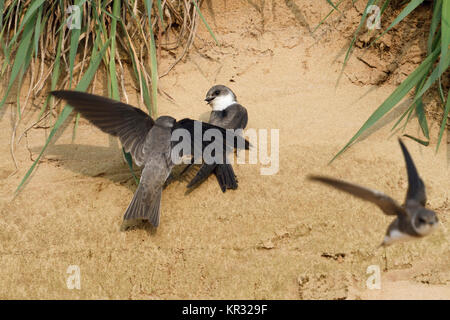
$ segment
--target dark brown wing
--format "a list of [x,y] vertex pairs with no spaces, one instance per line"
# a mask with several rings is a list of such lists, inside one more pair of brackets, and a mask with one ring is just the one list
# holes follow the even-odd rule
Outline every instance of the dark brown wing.
[[[239,135],[233,134],[232,137],[234,138],[227,139],[227,135],[232,133],[226,129],[208,123],[190,119],[186,118],[176,122],[175,126],[173,127],[173,131],[178,129],[182,129],[187,130],[192,138],[191,140],[192,156],[194,152],[194,148],[198,148],[203,151],[205,147],[209,145],[212,141],[203,140],[203,136],[206,131],[210,129],[216,129],[222,134],[223,150],[236,148],[237,149],[249,149],[250,143],[245,139]],[[201,130],[201,135],[197,135],[195,128],[196,124]],[[172,144],[174,145],[179,141],[173,141]]]
[[419,176],[417,170],[411,157],[403,142],[399,138],[399,141],[405,160],[408,177],[408,188],[406,197],[406,201],[410,200],[414,200],[420,202],[424,207],[426,203],[426,197],[425,188],[424,184],[422,180]]
[[238,103],[232,105],[221,111],[212,111],[210,115],[209,123],[225,128],[234,129],[243,129],[246,127],[248,120],[248,114],[246,109]]
[[100,96],[76,91],[54,91],[50,93],[59,98],[66,100],[73,108],[101,130],[114,136],[118,136],[126,152],[130,152],[137,165],[141,166],[144,160],[143,147],[147,134],[154,124],[153,119],[147,114],[139,109],[127,104]]
[[339,180],[331,178],[320,176],[309,176],[308,178],[314,181],[318,181],[331,186],[348,193],[353,195],[359,198],[364,200],[369,201],[375,204],[387,215],[401,215],[406,214],[405,210],[397,204],[397,202],[390,197],[381,192],[356,185]]

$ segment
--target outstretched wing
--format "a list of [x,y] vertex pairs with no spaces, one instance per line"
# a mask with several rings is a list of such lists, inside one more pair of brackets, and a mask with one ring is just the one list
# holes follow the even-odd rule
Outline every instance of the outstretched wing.
[[[186,118],[177,122],[173,128],[173,132],[178,129],[182,129],[187,130],[191,138],[190,140],[191,144],[191,155],[195,155],[194,154],[195,147],[202,151],[211,143],[215,143],[215,141],[211,142],[203,139],[205,132],[210,129],[214,129],[218,130],[221,134],[222,138],[222,147],[225,155],[226,150],[239,149],[249,149],[250,143],[240,135],[232,134],[232,130],[227,131],[226,129],[208,123],[190,119]],[[180,141],[172,141],[172,146],[178,143]],[[227,134],[229,135],[227,140]]]
[[54,91],[50,94],[67,101],[69,105],[100,129],[105,132],[114,136],[118,136],[126,152],[130,152],[137,165],[142,166],[144,159],[143,146],[148,133],[154,124],[153,119],[147,114],[139,109],[127,104],[100,96],[76,91]]
[[390,197],[381,192],[356,185],[339,180],[331,178],[320,176],[309,176],[308,178],[311,180],[318,181],[331,186],[348,193],[353,195],[359,198],[364,200],[369,201],[375,204],[387,215],[399,215],[406,214],[405,210],[397,204],[397,202]]
[[411,157],[406,147],[399,138],[399,141],[405,160],[408,177],[408,188],[406,197],[406,201],[409,200],[414,200],[420,202],[424,207],[426,203],[426,198],[425,187],[424,183],[418,174],[417,170]]

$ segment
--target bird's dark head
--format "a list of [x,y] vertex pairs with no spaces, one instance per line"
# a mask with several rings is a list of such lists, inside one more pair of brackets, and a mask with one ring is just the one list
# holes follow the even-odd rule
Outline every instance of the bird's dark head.
[[438,219],[436,213],[423,207],[421,207],[416,213],[413,218],[413,226],[415,230],[420,236],[424,236],[432,232],[438,225]]
[[236,96],[231,89],[223,85],[215,85],[208,91],[205,100],[211,106],[214,111],[221,111],[225,109],[229,106],[237,102]]
[[172,117],[168,116],[162,116],[158,118],[157,118],[155,122],[155,125],[165,128],[171,128],[175,125],[176,121],[176,119]]

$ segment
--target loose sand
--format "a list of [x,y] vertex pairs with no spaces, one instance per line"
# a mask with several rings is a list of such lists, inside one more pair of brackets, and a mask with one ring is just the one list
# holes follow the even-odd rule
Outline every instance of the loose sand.
[[[437,231],[425,239],[397,244],[384,250],[377,248],[391,219],[374,206],[304,179],[310,173],[330,175],[384,191],[402,202],[408,185],[403,158],[395,135],[388,139],[395,117],[391,113],[376,128],[330,165],[328,161],[348,140],[375,109],[395,88],[395,79],[380,86],[368,84],[377,74],[353,55],[337,89],[335,88],[349,35],[355,25],[331,19],[329,23],[344,24],[346,30],[330,31],[334,26],[327,24],[313,38],[309,31],[327,13],[328,5],[316,2],[287,1],[269,2],[259,11],[245,1],[218,1],[204,11],[221,44],[216,47],[204,27],[200,26],[195,46],[186,60],[160,81],[160,90],[172,96],[174,103],[161,93],[158,114],[205,119],[209,111],[202,99],[211,85],[220,83],[230,86],[249,113],[248,128],[280,129],[279,172],[271,176],[260,175],[261,165],[234,165],[240,189],[222,194],[213,177],[187,195],[185,181],[174,181],[163,193],[161,223],[157,232],[146,226],[120,233],[122,216],[136,188],[123,161],[119,143],[83,120],[72,144],[73,121],[48,149],[32,178],[15,200],[11,195],[45,142],[46,129],[33,129],[18,143],[15,154],[20,168],[15,174],[9,150],[12,104],[7,105],[1,113],[0,153],[0,298],[107,298],[158,299],[163,298],[333,299],[450,298],[449,201],[449,173],[450,153],[448,133],[437,155],[435,151],[438,122],[431,123],[431,145],[427,147],[405,140],[427,189],[429,207],[438,212],[441,223]],[[378,264],[381,269],[381,290],[366,289],[367,267]],[[66,285],[68,265],[79,265],[81,273],[81,290],[69,290]],[[130,104],[138,105],[138,98],[128,78],[126,85]],[[36,119],[37,113],[29,112],[21,123],[19,134]],[[419,136],[417,121],[413,119],[405,132]],[[358,8],[348,8],[346,15],[358,22]],[[172,62],[163,53],[161,71]],[[413,62],[405,58],[401,67]],[[385,252],[388,268],[385,272]],[[102,94],[100,84],[96,92]]]

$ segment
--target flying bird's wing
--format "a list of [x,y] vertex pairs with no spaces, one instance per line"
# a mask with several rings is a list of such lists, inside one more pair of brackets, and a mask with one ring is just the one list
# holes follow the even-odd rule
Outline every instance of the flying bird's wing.
[[147,134],[154,124],[153,119],[147,114],[139,109],[127,104],[100,96],[76,91],[52,91],[51,94],[67,101],[69,105],[79,112],[92,123],[104,132],[114,136],[118,136],[126,152],[130,152],[137,165],[141,166],[144,161],[144,156],[143,147]]
[[364,200],[369,201],[375,204],[387,215],[401,215],[406,214],[405,210],[397,204],[397,202],[390,197],[381,192],[339,180],[331,178],[319,176],[309,176],[309,179],[327,184],[338,189],[351,194],[355,196]]
[[403,142],[399,138],[399,141],[405,160],[408,177],[408,188],[407,193],[406,200],[415,200],[425,206],[426,202],[426,196],[424,183],[418,174],[417,170],[411,157]]

